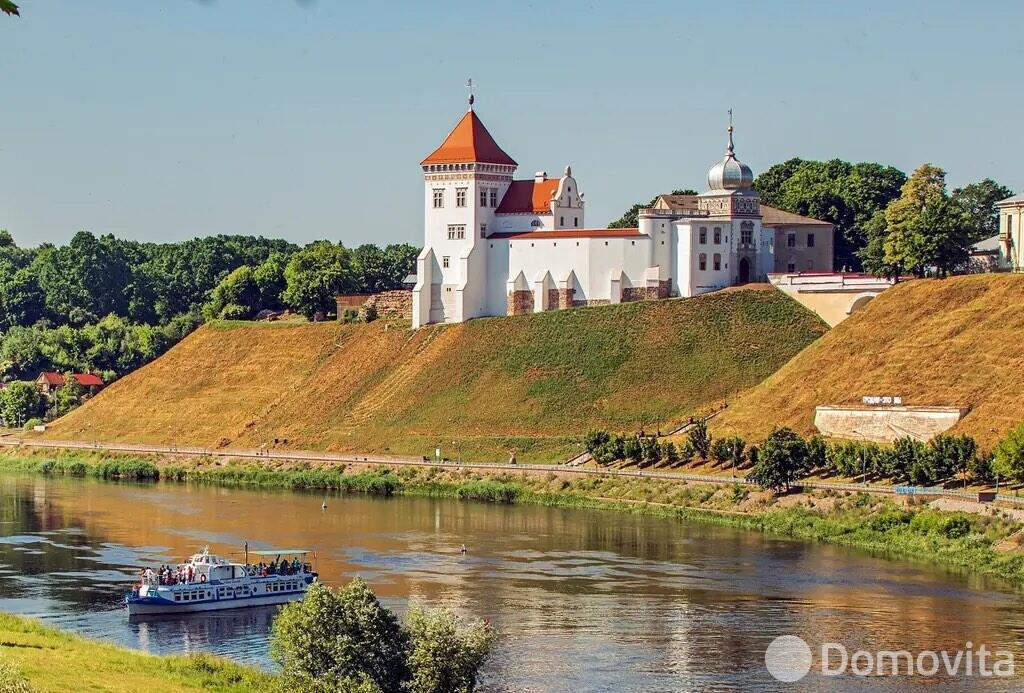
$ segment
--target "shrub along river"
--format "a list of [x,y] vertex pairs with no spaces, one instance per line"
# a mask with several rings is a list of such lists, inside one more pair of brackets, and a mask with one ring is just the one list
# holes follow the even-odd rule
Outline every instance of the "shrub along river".
[[[402,611],[410,598],[450,606],[466,616],[488,618],[499,633],[483,686],[492,691],[644,691],[766,689],[782,688],[765,672],[764,649],[777,635],[796,634],[808,641],[816,655],[822,642],[838,642],[853,650],[962,650],[968,643],[1013,651],[1024,668],[1024,600],[1004,584],[833,547],[775,539],[741,530],[610,511],[496,505],[424,498],[331,497],[322,511],[320,495],[165,484],[144,485],[0,474],[0,610],[37,616],[58,627],[156,653],[210,652],[270,669],[268,643],[274,608],[128,623],[121,599],[141,566],[177,562],[205,546],[241,560],[241,547],[301,546],[316,550],[321,579],[336,586],[359,574],[389,606]],[[894,690],[925,681],[877,677],[845,683]],[[820,675],[818,663],[801,685],[811,690],[834,687],[837,681]],[[972,679],[973,686],[994,690],[1019,688],[1019,682]],[[968,682],[944,679],[952,690]]]

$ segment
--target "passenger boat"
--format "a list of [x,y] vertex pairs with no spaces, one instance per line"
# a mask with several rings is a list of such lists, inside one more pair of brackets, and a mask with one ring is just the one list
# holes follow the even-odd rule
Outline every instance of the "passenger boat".
[[[204,549],[201,553],[191,556],[186,562],[162,571],[144,570],[140,580],[124,598],[129,616],[181,614],[267,605],[281,604],[301,599],[318,576],[306,558],[310,551],[300,549],[286,549],[245,552],[245,563],[233,563]],[[260,561],[250,564],[249,555],[258,556]]]

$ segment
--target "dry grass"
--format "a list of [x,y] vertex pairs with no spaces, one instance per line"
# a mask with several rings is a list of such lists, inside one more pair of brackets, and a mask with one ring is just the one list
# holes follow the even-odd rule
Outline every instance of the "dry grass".
[[718,434],[737,432],[752,439],[762,439],[775,425],[788,425],[805,434],[813,433],[813,413],[816,405],[858,403],[863,395],[902,395],[906,404],[967,406],[972,409],[953,431],[974,435],[985,448],[993,445],[1008,429],[1024,420],[1024,309],[1024,275],[976,275],[939,280],[919,280],[900,285],[886,292],[808,348],[758,386],[738,398],[710,427]]
[[591,427],[625,431],[677,422],[763,380],[827,329],[814,315],[774,290],[751,289],[683,299],[563,311],[410,330],[389,329],[381,322],[365,325],[315,324],[293,326],[229,323],[203,327],[156,361],[121,380],[50,428],[49,437],[92,440],[217,445],[292,447],[428,455],[440,444],[443,454],[479,460],[504,459],[513,448],[523,462],[562,459],[578,447],[578,438]]

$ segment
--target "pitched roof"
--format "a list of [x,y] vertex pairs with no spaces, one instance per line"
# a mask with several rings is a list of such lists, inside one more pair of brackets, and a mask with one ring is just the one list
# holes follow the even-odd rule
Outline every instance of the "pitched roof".
[[760,207],[762,218],[762,226],[770,227],[779,226],[807,225],[824,226],[833,226],[830,222],[820,220],[778,209],[761,203]]
[[670,210],[692,210],[697,209],[698,203],[698,195],[680,194],[663,194],[658,196],[659,199],[665,202]]
[[[103,386],[103,380],[94,374],[86,373],[76,373],[72,376],[82,387]],[[48,385],[59,387],[65,385],[65,380],[63,374],[56,372],[42,372],[40,376]]]
[[551,214],[550,202],[558,187],[560,180],[559,178],[540,180],[517,180],[512,182],[495,211],[496,214],[528,213]]
[[1001,200],[997,202],[997,206],[1008,205],[1006,206],[1024,203],[1024,193],[1017,195]]
[[484,125],[471,109],[462,118],[440,146],[420,163],[422,165],[444,163],[466,163],[470,162],[499,164],[517,166],[516,162],[499,147]]
[[491,234],[489,239],[508,240],[534,240],[577,238],[626,238],[643,236],[637,228],[619,228],[615,229],[566,229],[543,231],[510,232]]

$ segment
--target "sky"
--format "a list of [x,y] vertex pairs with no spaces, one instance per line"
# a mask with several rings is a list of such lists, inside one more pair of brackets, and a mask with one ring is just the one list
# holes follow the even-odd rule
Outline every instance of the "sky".
[[694,2],[675,0],[503,2],[281,0],[19,0],[21,18],[0,16],[0,220],[21,246],[65,242],[79,229],[148,241],[169,241],[221,233],[283,237],[300,244],[323,238],[348,244],[422,242],[423,199],[420,160],[437,146],[466,110],[466,78],[475,82],[476,111],[501,146],[520,163],[518,177],[529,178],[540,169],[556,175],[569,163],[587,199],[586,226],[602,227],[631,205],[675,188],[705,189],[706,169],[724,155],[728,108],[735,112],[736,154],[757,172],[791,157],[877,161],[908,171],[927,161],[947,169],[950,188],[990,176],[1019,193],[1024,187],[1024,88],[1024,2],[1014,1]]

